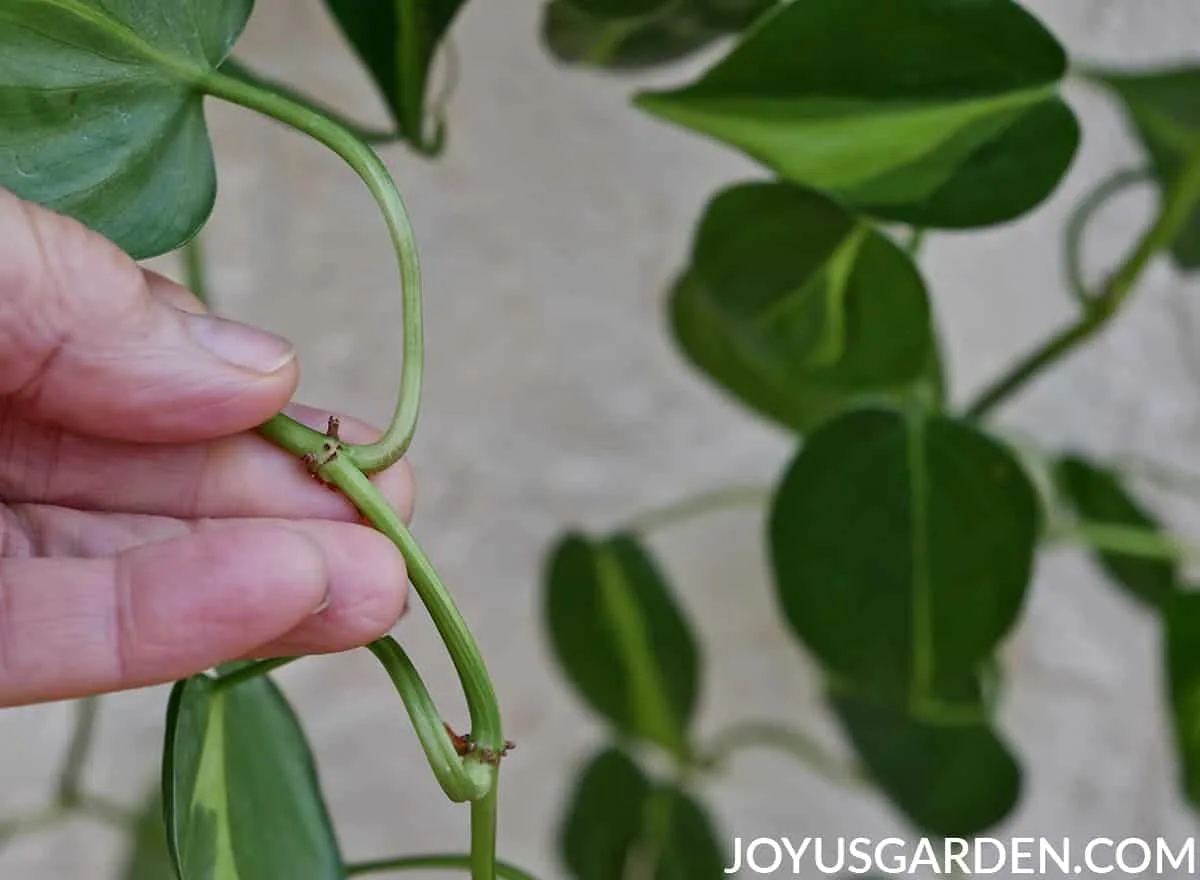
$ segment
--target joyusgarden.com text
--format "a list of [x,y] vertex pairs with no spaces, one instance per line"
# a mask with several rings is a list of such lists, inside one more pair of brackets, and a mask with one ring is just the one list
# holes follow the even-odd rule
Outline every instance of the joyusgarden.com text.
[[1034,876],[1046,878],[1058,876],[1165,877],[1196,876],[1196,838],[1094,838],[1090,839],[1017,837],[964,839],[960,838],[907,840],[898,838],[830,837],[733,837],[725,866],[726,875],[796,877],[870,875],[927,877],[946,876]]

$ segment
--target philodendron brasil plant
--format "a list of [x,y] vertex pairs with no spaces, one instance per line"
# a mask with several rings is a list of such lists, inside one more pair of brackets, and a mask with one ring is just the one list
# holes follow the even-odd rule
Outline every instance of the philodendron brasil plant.
[[[1023,614],[1038,545],[1071,540],[1089,547],[1106,575],[1160,619],[1182,789],[1200,807],[1200,595],[1183,580],[1187,543],[1169,536],[1123,483],[1123,472],[1073,451],[1053,452],[1000,435],[988,422],[1000,405],[1111,325],[1153,260],[1166,256],[1180,274],[1200,270],[1200,67],[1121,72],[1071,64],[1062,45],[1032,13],[1009,0],[549,0],[541,20],[544,46],[562,65],[626,76],[679,61],[732,36],[732,45],[694,81],[675,89],[638,92],[634,104],[652,117],[739,151],[768,173],[714,194],[697,224],[690,256],[669,289],[668,324],[682,357],[724,395],[797,439],[797,451],[774,486],[718,488],[632,520],[609,534],[568,533],[553,547],[545,567],[545,621],[555,654],[572,686],[615,735],[582,769],[561,831],[560,854],[575,878],[643,877],[645,852],[659,853],[660,876],[719,877],[729,858],[692,784],[737,748],[762,745],[790,752],[842,784],[872,784],[921,835],[967,839],[994,828],[1017,807],[1023,783],[1018,758],[995,724],[1003,641]],[[1069,75],[1117,100],[1145,151],[1145,164],[1115,171],[1081,201],[1063,232],[1067,280],[1078,314],[965,404],[953,400],[918,252],[924,235],[1009,224],[1037,208],[1056,188],[1072,163],[1082,132],[1060,88]],[[725,505],[766,504],[768,556],[777,606],[788,628],[823,673],[828,701],[858,766],[843,766],[806,735],[773,720],[740,722],[706,743],[694,731],[704,655],[645,537],[659,529]],[[1090,283],[1080,254],[1088,221],[1117,194],[1138,183],[1158,191],[1157,211],[1128,251]],[[857,867],[827,851],[827,871]]]
[[[670,290],[670,327],[687,361],[746,408],[803,440],[777,486],[719,491],[636,519],[612,535],[567,534],[547,564],[546,617],[553,648],[570,681],[615,735],[582,772],[561,830],[565,872],[580,880],[723,877],[724,850],[693,784],[744,744],[780,745],[841,780],[874,785],[925,835],[972,837],[1008,817],[1020,797],[1020,764],[994,725],[1002,642],[1021,615],[1038,543],[1069,538],[1089,545],[1111,578],[1161,617],[1184,789],[1200,804],[1200,705],[1200,601],[1181,576],[1184,547],[1148,515],[1113,470],[1082,456],[1021,447],[986,426],[995,408],[1111,323],[1154,258],[1167,253],[1182,272],[1200,265],[1200,69],[1121,73],[1076,68],[1076,75],[1120,100],[1147,152],[1146,167],[1118,170],[1081,202],[1065,232],[1068,284],[1079,315],[963,407],[953,403],[917,249],[924,234],[1012,223],[1054,192],[1077,150],[1079,123],[1058,92],[1069,71],[1066,53],[1044,26],[1013,0],[551,0],[544,12],[543,41],[561,62],[632,74],[729,41],[729,51],[691,86],[637,96],[643,111],[745,152],[771,174],[718,192],[699,221],[691,256]],[[447,729],[404,650],[391,638],[370,646],[399,689],[436,776],[452,800],[472,803],[471,852],[347,863],[338,849],[299,723],[268,674],[284,661],[232,665],[176,685],[168,709],[161,810],[144,815],[127,878],[322,880],[406,868],[466,868],[477,878],[527,876],[495,861],[496,769],[506,749],[493,689],[469,631],[415,540],[365,478],[402,455],[413,437],[421,382],[420,274],[404,205],[373,145],[397,140],[432,158],[446,145],[445,126],[429,103],[430,69],[463,0],[324,0],[391,110],[392,129],[373,132],[227,56],[252,10],[251,0],[1,0],[0,22],[0,185],[83,220],[141,259],[182,247],[191,261],[217,185],[201,107],[208,96],[256,109],[326,144],[355,168],[379,203],[398,255],[405,307],[404,372],[395,418],[380,442],[359,448],[277,417],[261,431],[355,503],[399,548],[461,675],[471,717],[469,738]],[[780,613],[824,673],[832,707],[861,766],[842,769],[804,736],[768,720],[735,725],[710,743],[697,742],[693,721],[703,678],[698,644],[644,538],[653,530],[724,503],[769,500],[768,543]],[[1127,255],[1097,283],[1088,283],[1080,255],[1087,221],[1122,188],[1145,181],[1159,190],[1158,211]],[[96,704],[84,702],[53,811],[0,826],[0,837],[75,810],[107,817],[115,811],[78,787]]]
[[[421,280],[416,247],[405,205],[386,167],[365,140],[403,139],[423,154],[441,149],[444,127],[426,111],[427,78],[435,52],[461,2],[362,2],[331,0],[329,7],[379,83],[394,116],[394,132],[367,133],[283,87],[269,83],[227,57],[253,10],[253,0],[3,0],[0,14],[0,184],[29,200],[73,216],[114,241],[135,259],[148,258],[184,247],[201,231],[215,202],[217,174],[204,118],[205,98],[218,98],[264,114],[326,145],[349,164],[375,197],[390,235],[402,280],[404,315],[403,373],[394,417],[379,440],[361,446],[340,441],[334,421],[323,435],[281,414],[260,427],[261,434],[297,457],[297,465],[345,495],[368,521],[396,544],[458,672],[470,717],[470,730],[458,735],[444,721],[405,650],[389,636],[369,645],[398,690],[437,780],[450,800],[471,804],[470,853],[388,859],[358,866],[345,863],[321,797],[310,754],[296,718],[268,674],[292,658],[235,664],[177,683],[168,702],[162,777],[162,806],[170,863],[182,880],[241,880],[327,878],[420,866],[462,867],[478,880],[526,876],[495,861],[498,767],[511,744],[504,738],[496,695],[476,642],[433,566],[400,518],[367,478],[401,459],[414,438],[422,384]],[[61,789],[60,807],[95,805],[78,791],[77,770],[91,725],[92,709],[86,710]]]

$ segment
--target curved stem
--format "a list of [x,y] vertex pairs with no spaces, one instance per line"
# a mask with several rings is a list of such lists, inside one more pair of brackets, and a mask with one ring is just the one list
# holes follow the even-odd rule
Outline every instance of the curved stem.
[[[376,873],[395,872],[424,869],[429,870],[464,870],[470,868],[470,857],[466,855],[450,854],[431,854],[420,856],[400,857],[392,859],[384,859],[348,864],[343,868],[347,877],[353,877]],[[532,875],[514,866],[501,862],[496,862],[496,876],[502,880],[534,880]]]
[[1097,211],[1111,199],[1125,190],[1150,178],[1150,170],[1146,168],[1118,170],[1102,181],[1077,204],[1066,224],[1064,231],[1064,259],[1069,290],[1075,300],[1086,309],[1090,307],[1094,297],[1088,289],[1083,277],[1082,258],[1082,247],[1084,232]]
[[345,451],[364,472],[371,473],[385,469],[400,459],[411,444],[418,417],[424,359],[420,268],[415,240],[404,203],[383,161],[349,129],[287,96],[218,72],[209,72],[199,79],[197,86],[207,93],[260,112],[287,124],[321,142],[342,157],[364,181],[383,213],[396,254],[403,287],[404,333],[403,368],[397,405],[390,425],[381,438],[374,443],[345,447]]
[[651,510],[631,518],[620,531],[631,531],[647,534],[722,509],[738,506],[760,505],[769,500],[773,489],[763,486],[743,486],[718,489],[702,493],[664,507]]
[[408,565],[408,574],[448,649],[463,685],[471,722],[471,739],[477,746],[499,752],[504,749],[505,743],[494,689],[476,641],[429,559],[398,515],[364,474],[343,456],[338,456],[320,469],[321,476],[338,487],[377,529],[392,540],[401,551]]
[[466,763],[459,753],[428,690],[408,655],[392,637],[384,637],[367,646],[387,672],[402,699],[432,770],[443,790],[452,801],[461,802],[474,800],[487,793],[493,783],[491,770],[478,762]]
[[220,66],[221,72],[256,87],[279,95],[295,103],[302,105],[339,124],[365,143],[381,145],[390,143],[400,140],[401,135],[398,131],[367,128],[351,120],[330,107],[300,92],[291,86],[263,75],[251,69],[233,57],[228,57]]
[[717,736],[708,750],[706,761],[710,767],[725,763],[734,752],[753,747],[774,749],[788,755],[818,773],[831,782],[845,787],[862,785],[867,781],[860,772],[844,764],[828,754],[822,746],[806,734],[775,722],[767,721],[752,721],[735,724]]
[[1146,267],[1154,256],[1171,245],[1200,199],[1200,149],[1187,159],[1179,176],[1165,194],[1156,220],[1143,236],[1134,250],[1095,297],[1090,298],[1087,310],[1077,322],[1061,331],[1024,358],[981,394],[979,398],[967,408],[966,415],[969,420],[979,420],[1017,391],[1044,369],[1102,330],[1126,301]]

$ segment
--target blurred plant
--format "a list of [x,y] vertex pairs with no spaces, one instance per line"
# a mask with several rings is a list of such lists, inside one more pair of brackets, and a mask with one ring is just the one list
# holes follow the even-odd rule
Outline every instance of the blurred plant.
[[[953,404],[917,253],[923,237],[940,230],[980,229],[1018,220],[1051,195],[1072,162],[1080,135],[1076,117],[1060,96],[1069,58],[1054,36],[1014,0],[806,0],[790,3],[701,0],[550,0],[543,13],[544,45],[562,64],[626,74],[679,60],[731,33],[734,44],[694,82],[674,90],[638,92],[633,103],[650,115],[743,152],[771,173],[714,194],[697,225],[691,255],[668,293],[669,327],[682,356],[724,395],[797,437],[798,450],[773,487],[709,491],[608,535],[567,534],[552,549],[545,571],[545,622],[563,674],[615,737],[582,769],[560,837],[561,857],[577,880],[724,876],[717,835],[690,783],[743,745],[776,746],[838,781],[872,784],[922,835],[969,838],[993,828],[1013,812],[1023,788],[1018,758],[995,726],[1000,646],[1022,615],[1038,547],[1068,539],[1088,546],[1108,577],[1160,617],[1183,788],[1200,806],[1200,593],[1188,588],[1180,567],[1197,554],[1164,530],[1123,485],[1122,473],[1070,450],[1054,454],[1019,446],[987,426],[993,411],[1110,325],[1155,257],[1166,254],[1182,273],[1200,268],[1200,67],[1133,73],[1079,68],[1078,77],[1119,101],[1148,155],[1148,167],[1118,170],[1081,200],[1065,231],[1065,263],[1079,314],[962,407]],[[692,727],[703,675],[700,647],[644,539],[648,528],[756,499],[768,507],[766,540],[779,613],[826,680],[829,707],[858,763],[842,768],[804,734],[772,721],[740,722],[705,746]],[[1147,182],[1159,190],[1158,212],[1127,255],[1097,284],[1086,283],[1081,253],[1086,225],[1118,192]]]

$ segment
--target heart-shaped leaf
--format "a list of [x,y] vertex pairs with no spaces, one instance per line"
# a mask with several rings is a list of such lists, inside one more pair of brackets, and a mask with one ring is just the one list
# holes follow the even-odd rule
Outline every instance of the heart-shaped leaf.
[[970,838],[996,825],[1010,813],[1020,799],[1021,771],[1010,751],[984,719],[923,720],[912,717],[901,708],[839,693],[832,698],[837,715],[867,773],[886,795],[921,831],[930,836]]
[[197,676],[176,684],[168,706],[163,778],[168,846],[180,880],[343,880],[343,861],[321,793],[312,756],[298,721],[280,690],[265,676],[222,689],[208,676]]
[[[1160,189],[1166,192],[1180,175],[1186,159],[1200,151],[1200,67],[1186,67],[1145,73],[1093,72],[1094,79],[1113,90],[1123,104],[1126,115],[1140,138],[1151,160]],[[1177,265],[1184,270],[1200,270],[1200,208],[1196,208],[1171,247],[1171,253]]]
[[1011,0],[909,0],[884,4],[874,0],[809,0],[784,4],[754,25],[736,49],[694,84],[675,91],[642,93],[637,103],[655,115],[737,147],[790,180],[831,193],[856,210],[918,226],[952,228],[990,225],[1017,217],[1047,198],[1069,166],[1078,142],[1078,123],[1056,92],[1067,66],[1063,49],[1036,19]]
[[1200,592],[1182,591],[1168,596],[1163,605],[1165,644],[1165,660],[1179,768],[1179,786],[1193,806],[1200,807]]
[[466,0],[325,0],[325,4],[375,83],[396,123],[402,136],[418,150],[431,154],[440,152],[444,136],[443,120],[435,120],[437,128],[431,133],[427,124],[426,103],[430,73],[437,51]]
[[848,681],[856,690],[917,708],[928,705],[977,703],[977,686],[970,684],[1019,615],[1030,577],[1040,515],[1036,495],[1018,461],[1006,450],[975,429],[946,417],[879,409],[850,411],[810,434],[780,484],[771,510],[769,536],[777,595],[793,631],[837,679]]
[[692,249],[692,264],[675,286],[670,303],[672,326],[677,342],[689,359],[721,387],[758,412],[798,431],[806,431],[841,408],[865,398],[885,399],[909,396],[917,385],[927,387],[931,397],[940,398],[940,370],[925,287],[911,259],[888,239],[821,194],[789,184],[760,182],[737,185],[716,195],[700,223]]
[[[1163,533],[1160,524],[1141,508],[1122,486],[1114,474],[1077,456],[1068,456],[1059,461],[1056,482],[1079,516],[1089,524],[1131,527],[1148,532]],[[1111,552],[1098,552],[1094,555],[1107,574],[1133,597],[1154,607],[1159,607],[1178,586],[1178,566],[1170,561],[1133,556]]]
[[552,0],[545,8],[542,26],[543,41],[553,56],[563,63],[621,71],[637,71],[681,60],[720,38],[743,29],[774,4],[777,0],[688,0],[659,4],[653,14],[631,19],[617,19],[588,11],[573,0]]
[[638,766],[622,751],[610,747],[592,758],[582,772],[576,784],[559,836],[560,855],[574,880],[613,880],[624,876],[625,867],[645,828],[645,806],[650,793],[650,784]]
[[553,550],[546,574],[546,620],[554,649],[562,668],[585,700],[624,734],[653,741],[683,757],[688,753],[688,726],[694,712],[700,677],[698,650],[686,620],[650,555],[632,535],[621,535],[598,541],[574,533],[561,540]]
[[0,185],[26,199],[74,217],[117,243],[136,259],[151,257],[181,246],[201,228],[212,210],[216,187],[214,164],[197,83],[220,64],[239,35],[252,8],[252,0],[163,0],[153,3],[124,0],[6,0],[0,7]]

